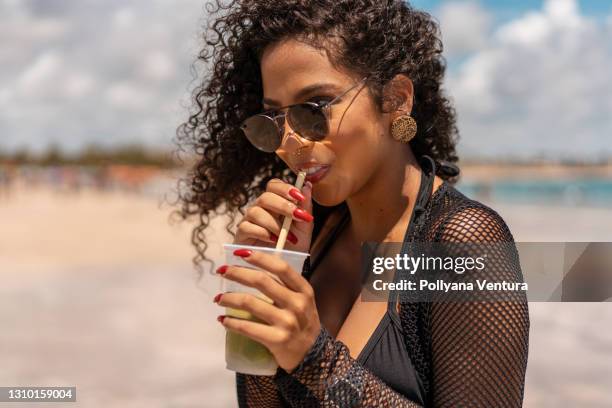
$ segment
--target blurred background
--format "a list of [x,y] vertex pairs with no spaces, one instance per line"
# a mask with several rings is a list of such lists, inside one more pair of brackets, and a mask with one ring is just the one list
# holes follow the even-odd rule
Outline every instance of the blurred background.
[[[190,222],[178,222],[172,214],[177,196],[177,181],[186,173],[190,161],[177,160],[174,129],[188,114],[190,92],[205,68],[192,65],[201,46],[200,30],[207,16],[202,0],[0,0],[0,339],[0,386],[77,386],[77,405],[115,407],[227,407],[236,405],[233,374],[224,369],[224,332],[215,320],[220,309],[210,302],[219,285],[213,276],[199,281],[191,263]],[[440,21],[448,64],[446,88],[455,103],[459,119],[462,178],[457,189],[495,208],[509,225],[517,241],[612,241],[612,2],[597,0],[456,0],[450,1],[416,0],[411,3],[430,12]],[[525,407],[612,407],[612,308],[609,303],[532,303],[529,363]],[[220,243],[229,240],[223,219],[215,219],[208,235],[211,256],[220,257]]]

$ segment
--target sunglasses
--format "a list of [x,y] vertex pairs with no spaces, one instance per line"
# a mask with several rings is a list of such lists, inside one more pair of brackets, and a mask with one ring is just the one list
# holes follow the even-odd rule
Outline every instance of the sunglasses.
[[[240,128],[253,146],[264,152],[271,153],[276,151],[281,146],[285,130],[285,120],[286,118],[292,130],[304,138],[311,141],[321,141],[329,134],[331,106],[340,102],[340,99],[353,89],[365,82],[367,76],[331,101],[321,102],[307,102],[290,105],[251,116],[242,122]],[[277,112],[284,108],[286,112]]]

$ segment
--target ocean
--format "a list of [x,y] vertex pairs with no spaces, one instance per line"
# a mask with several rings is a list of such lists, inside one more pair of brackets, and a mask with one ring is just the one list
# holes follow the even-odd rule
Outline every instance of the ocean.
[[521,204],[531,204],[577,206],[600,207],[612,207],[612,179],[606,178],[586,178],[582,179],[551,180],[547,179],[519,180],[498,180],[494,182],[478,181],[460,181],[456,188],[469,197],[482,201]]

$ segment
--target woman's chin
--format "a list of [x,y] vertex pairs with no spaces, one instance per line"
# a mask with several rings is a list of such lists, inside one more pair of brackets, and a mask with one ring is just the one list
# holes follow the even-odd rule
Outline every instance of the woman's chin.
[[327,207],[332,207],[342,203],[347,199],[341,194],[338,194],[337,189],[328,187],[322,185],[318,185],[314,187],[312,194],[312,199],[318,204]]

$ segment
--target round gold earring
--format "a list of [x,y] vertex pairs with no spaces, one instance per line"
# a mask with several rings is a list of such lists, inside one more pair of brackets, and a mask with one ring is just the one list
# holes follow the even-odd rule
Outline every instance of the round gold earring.
[[415,137],[417,130],[417,124],[415,120],[409,114],[405,114],[393,120],[391,127],[391,134],[394,139],[398,141],[403,143],[407,143]]

